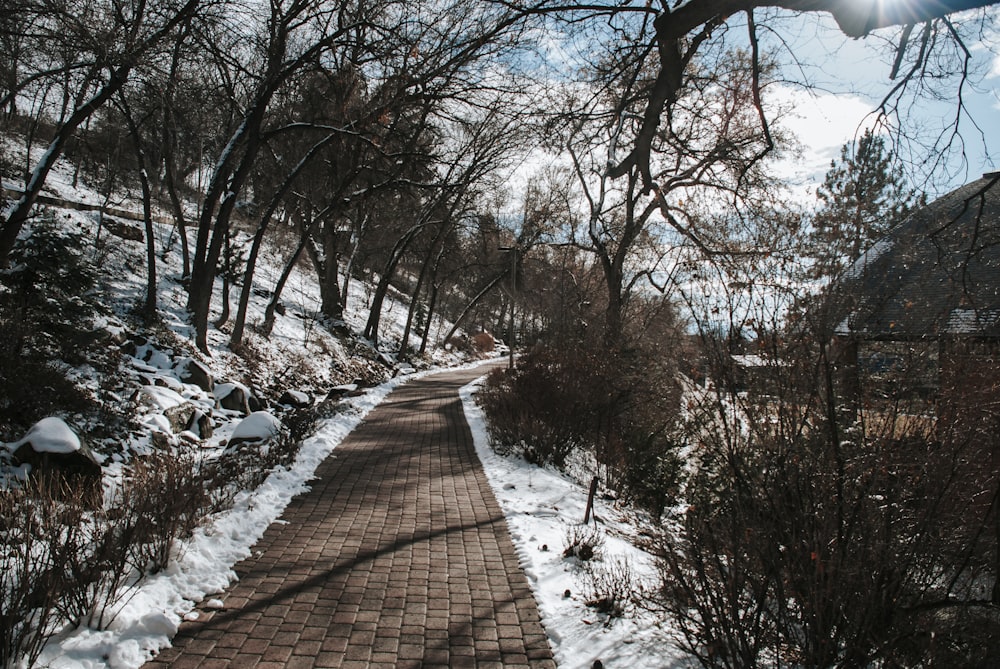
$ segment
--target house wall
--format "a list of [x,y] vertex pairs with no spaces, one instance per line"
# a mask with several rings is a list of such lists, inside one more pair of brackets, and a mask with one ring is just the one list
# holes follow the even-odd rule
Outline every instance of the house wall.
[[967,443],[981,453],[981,457],[989,456],[994,461],[1000,459],[1000,341],[976,341],[946,340],[940,344],[940,388],[937,401],[938,425],[938,437],[945,443]]

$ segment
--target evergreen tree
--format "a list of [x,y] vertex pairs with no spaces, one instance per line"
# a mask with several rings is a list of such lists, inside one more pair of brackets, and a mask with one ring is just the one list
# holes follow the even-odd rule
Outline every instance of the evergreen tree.
[[821,203],[814,217],[811,239],[814,254],[817,261],[815,269],[818,276],[833,276],[860,257],[862,253],[895,224],[924,202],[924,197],[916,197],[914,190],[908,187],[901,167],[894,163],[892,151],[885,147],[884,138],[868,130],[855,142],[847,143],[842,147],[839,161],[832,161],[823,183],[817,190],[817,196]]

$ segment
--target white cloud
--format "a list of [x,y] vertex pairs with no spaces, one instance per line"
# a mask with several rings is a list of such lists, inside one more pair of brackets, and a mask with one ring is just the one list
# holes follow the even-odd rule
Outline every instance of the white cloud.
[[873,127],[875,119],[872,113],[872,104],[857,95],[810,92],[786,87],[771,91],[770,99],[773,104],[787,111],[781,115],[780,126],[794,135],[800,146],[799,152],[780,161],[776,169],[791,182],[811,186],[821,181],[832,160],[839,156],[841,147],[858,136],[867,128]]

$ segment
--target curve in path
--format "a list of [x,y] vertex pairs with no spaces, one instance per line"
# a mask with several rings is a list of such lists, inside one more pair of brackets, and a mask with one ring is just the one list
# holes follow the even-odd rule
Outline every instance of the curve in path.
[[203,612],[200,620],[183,624],[170,649],[165,649],[146,667],[232,667],[282,668],[299,667],[555,667],[532,593],[518,562],[506,524],[477,457],[456,390],[484,372],[478,370],[436,374],[401,386],[370,414],[318,469],[310,491],[295,498],[254,548],[254,556],[236,566],[239,581],[223,596],[224,609]]

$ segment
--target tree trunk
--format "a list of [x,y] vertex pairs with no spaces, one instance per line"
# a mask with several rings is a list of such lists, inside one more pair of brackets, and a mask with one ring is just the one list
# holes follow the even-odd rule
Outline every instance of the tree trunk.
[[452,338],[465,318],[477,304],[510,273],[509,269],[500,274],[488,283],[470,302],[462,311],[443,340],[446,344]]
[[[318,152],[323,147],[331,141],[336,135],[330,134],[322,141],[313,146],[285,178],[281,185],[272,197],[264,214],[262,215],[253,239],[244,274],[244,279],[239,302],[236,319],[230,341],[230,348],[237,348],[242,345],[242,339],[245,328],[246,315],[259,251],[266,231],[278,207],[303,169]],[[310,226],[305,226],[306,231]]]
[[[213,178],[199,222],[198,239],[189,290],[188,308],[191,312],[196,335],[196,347],[208,354],[207,341],[208,321],[216,268],[219,260],[224,240],[229,233],[229,228],[237,197],[249,175],[260,146],[259,129],[264,112],[264,108],[256,108],[231,140],[226,152],[234,151],[236,146],[245,139],[245,149],[236,170],[231,172],[228,156],[224,157]],[[212,212],[218,204],[218,213],[212,227]]]
[[339,266],[339,251],[337,243],[337,236],[336,225],[331,221],[326,221],[323,226],[322,234],[323,254],[322,274],[320,275],[321,291],[321,311],[324,315],[334,319],[341,319],[343,315],[343,305],[341,299],[339,276],[338,270]]
[[182,36],[177,39],[173,49],[170,70],[167,78],[163,112],[162,155],[164,166],[164,179],[181,244],[182,262],[182,279],[189,279],[191,270],[189,248],[186,231],[187,225],[177,187],[177,172],[176,159],[174,151],[176,142],[176,128],[173,122],[173,102],[183,42],[190,28],[190,20],[184,26]]
[[396,242],[377,285],[374,293],[367,323],[364,332],[364,336],[370,339],[377,346],[382,307],[395,271],[406,250],[426,223],[421,223],[412,227]]
[[431,325],[435,314],[436,303],[439,290],[439,286],[436,282],[432,282],[431,289],[431,293],[428,302],[427,323],[422,336],[419,352],[422,356],[426,351],[431,329]]
[[350,253],[345,264],[343,283],[341,289],[341,306],[346,309],[349,297],[349,288],[356,257],[357,259],[361,243],[367,229],[368,219],[368,214],[361,214],[362,218],[354,234],[353,241]]
[[36,165],[25,187],[24,192],[0,228],[0,268],[7,267],[10,252],[42,189],[49,173],[63,152],[66,146],[78,127],[109,99],[121,89],[128,77],[132,65],[126,65],[112,71],[107,83],[93,96],[86,102],[75,109],[65,123],[60,126],[46,151]]
[[[409,346],[409,338],[416,309],[419,304],[419,296],[431,265],[431,261],[435,249],[447,233],[452,229],[453,225],[444,222],[430,246],[422,264],[418,279],[411,298],[399,352],[400,357],[407,353]],[[435,268],[441,257],[440,251],[435,261]],[[427,329],[429,329],[429,318]]]
[[147,170],[148,160],[141,143],[139,131],[123,97],[121,106],[132,140],[133,145],[140,168],[139,174],[142,193],[143,219],[145,232],[147,263],[147,277],[146,296],[143,308],[143,320],[148,324],[155,320],[157,309],[157,280],[155,242],[151,208],[151,189]]
[[232,259],[231,234],[227,232],[223,241],[223,245],[222,290],[221,313],[215,324],[216,328],[220,328],[229,320],[230,310],[229,298],[230,296],[230,278],[232,274]]
[[286,264],[278,281],[274,289],[272,297],[266,308],[265,313],[264,321],[261,329],[265,337],[269,336],[273,328],[275,311],[284,287],[293,269],[301,254],[306,247],[309,237],[309,233],[308,229],[304,227],[300,240],[295,250],[289,260]]

